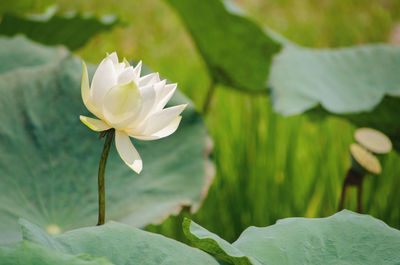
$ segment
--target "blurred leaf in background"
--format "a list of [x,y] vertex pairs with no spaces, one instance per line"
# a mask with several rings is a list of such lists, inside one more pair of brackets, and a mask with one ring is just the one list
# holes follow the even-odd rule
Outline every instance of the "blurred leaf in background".
[[56,4],[55,3],[55,0],[16,0],[12,1],[1,1],[0,4],[0,16],[1,16],[5,13],[11,13],[21,15],[32,12],[35,13],[39,13],[43,12],[52,5]]
[[344,118],[348,118],[356,124],[375,128],[387,134],[394,142],[395,148],[400,148],[400,122],[395,122],[400,112],[400,47],[382,44],[377,44],[335,49],[313,49],[290,45],[286,45],[282,52],[274,58],[270,75],[269,84],[271,88],[271,97],[274,110],[285,116],[300,114],[318,106],[322,114],[332,113]]
[[236,89],[252,92],[266,92],[266,81],[268,77],[272,56],[279,51],[280,45],[264,33],[262,29],[254,22],[238,13],[234,13],[226,7],[222,1],[218,0],[198,0],[194,1],[178,0],[165,0],[178,12],[188,31],[192,36],[200,53],[203,57],[213,80],[227,86]]
[[[381,44],[338,49],[317,49],[305,48],[295,44],[269,29],[264,32],[260,27],[244,16],[245,12],[229,0],[221,1],[207,1],[191,2],[179,0],[167,0],[171,5],[177,9],[210,70],[210,74],[218,73],[218,69],[213,69],[212,65],[218,65],[216,57],[220,59],[220,64],[226,67],[225,76],[232,76],[246,81],[248,86],[256,89],[250,73],[264,75],[264,87],[267,79],[271,92],[271,101],[275,111],[285,116],[299,114],[319,105],[325,110],[323,114],[327,113],[340,114],[344,118],[348,114],[355,114],[367,112],[369,118],[363,118],[363,126],[370,126],[387,133],[395,143],[395,147],[400,147],[400,124],[393,126],[393,119],[397,118],[400,101],[400,48],[393,46]],[[273,43],[272,38],[285,47],[278,54],[278,49],[269,49],[265,45],[258,48],[257,43],[262,41]],[[394,97],[398,104],[383,104],[380,111],[373,112],[374,108],[382,101],[385,96]],[[271,72],[268,79],[268,72],[263,72],[259,65],[263,60],[271,66]],[[242,24],[247,26],[243,32],[250,34],[249,28],[259,29],[254,34],[247,36],[239,34]],[[269,58],[253,54],[259,51],[269,52]],[[228,86],[242,87],[232,82],[220,82]],[[233,10],[243,16],[230,14],[228,10]],[[351,120],[357,122],[357,115],[352,115]],[[271,64],[270,56],[276,54]],[[237,69],[237,63],[243,67]],[[236,65],[229,69],[228,65]],[[233,17],[241,22],[236,22]],[[218,77],[212,77],[218,81]],[[223,3],[227,6],[225,10]],[[244,63],[239,63],[241,59]]]
[[98,18],[92,15],[85,15],[73,13],[61,15],[56,13],[57,8],[55,5],[47,9],[47,10],[44,14],[28,15],[16,15],[12,13],[7,13],[3,14],[0,24],[0,35],[11,36],[18,34],[23,34],[34,41],[48,45],[64,45],[73,50],[80,48],[89,40],[99,32],[111,30],[115,26],[120,24],[120,22],[116,16],[109,15]]

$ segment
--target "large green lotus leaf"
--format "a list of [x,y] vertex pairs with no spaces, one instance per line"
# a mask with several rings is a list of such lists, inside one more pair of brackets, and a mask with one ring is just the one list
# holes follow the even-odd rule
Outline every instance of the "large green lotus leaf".
[[32,42],[27,40],[22,36],[18,36],[13,38],[0,37],[0,57],[1,61],[0,68],[0,74],[4,72],[10,71],[16,69],[14,68],[31,67],[46,64],[51,61],[56,60],[63,57],[67,55],[67,50],[60,48],[51,48],[44,46],[36,45]]
[[[95,224],[97,219],[97,170],[104,139],[98,140],[98,133],[93,132],[80,122],[79,115],[90,115],[83,105],[80,94],[80,83],[82,68],[80,60],[65,52],[58,59],[36,66],[15,68],[9,71],[3,71],[0,76],[0,182],[0,242],[8,242],[20,240],[20,234],[16,219],[23,217],[50,231],[64,231],[79,227]],[[183,206],[191,206],[193,211],[197,210],[206,193],[213,176],[213,167],[208,157],[209,147],[209,138],[203,121],[187,98],[177,92],[170,104],[190,103],[184,112],[181,125],[172,136],[156,141],[133,141],[143,160],[145,167],[139,176],[126,166],[112,146],[106,170],[106,186],[107,220],[116,220],[136,226],[143,226],[149,223],[159,223],[169,215],[178,213]],[[36,44],[23,38],[10,39],[8,50],[12,50],[11,54],[28,50],[26,46],[37,50]],[[0,48],[0,61],[5,62],[11,60]],[[32,54],[26,52],[27,61]],[[25,64],[20,56],[21,66]]]
[[266,91],[266,82],[270,67],[270,63],[273,55],[280,50],[280,45],[263,32],[263,31],[257,24],[245,17],[237,13],[232,11],[232,8],[225,6],[223,1],[219,0],[197,0],[193,1],[181,0],[166,0],[171,6],[175,8],[192,37],[208,68],[210,73],[215,81],[237,89],[252,91]]
[[24,242],[20,242],[8,245],[0,245],[0,265],[115,265],[103,258],[94,257],[86,254],[74,255],[67,254],[51,249],[42,246],[38,244],[26,241],[22,241]]
[[307,264],[362,264],[366,265],[385,264],[400,264],[400,231],[390,227],[381,221],[370,216],[358,214],[345,210],[326,218],[289,218],[278,221],[275,225],[267,227],[251,227],[245,230],[236,242],[230,244],[187,218],[184,222],[184,232],[195,245],[204,250],[234,264],[273,265],[277,264],[284,265]]
[[285,115],[291,115],[301,113],[320,104],[328,111],[334,113],[354,113],[370,111],[382,100],[385,95],[399,97],[400,93],[400,47],[381,45],[369,45],[347,48],[321,50],[288,46],[284,48],[283,52],[275,57],[269,81],[273,88],[272,95],[275,110]]
[[399,113],[400,99],[400,47],[381,44],[334,49],[312,49],[291,45],[286,46],[281,53],[274,58],[269,80],[272,100],[275,111],[285,115],[299,114],[319,106],[319,110],[347,118],[358,125],[374,127],[388,134],[395,143],[395,146],[400,147],[400,127],[393,124]]
[[212,256],[198,249],[190,247],[182,243],[165,237],[161,235],[148,232],[123,224],[111,221],[102,226],[82,228],[59,235],[50,235],[45,232],[35,225],[25,220],[21,220],[24,239],[54,250],[65,253],[75,255],[84,253],[95,256],[102,256],[106,258],[116,265],[156,265],[160,264],[167,265],[185,264],[196,265],[215,265],[219,264]]
[[95,35],[101,32],[110,30],[120,22],[114,16],[107,16],[100,18],[90,15],[75,14],[71,15],[54,14],[54,9],[49,9],[49,12],[43,14],[31,16],[22,16],[9,13],[4,14],[0,23],[0,35],[13,36],[17,34],[23,34],[35,41],[48,45],[57,45],[62,44],[73,50],[80,48]]

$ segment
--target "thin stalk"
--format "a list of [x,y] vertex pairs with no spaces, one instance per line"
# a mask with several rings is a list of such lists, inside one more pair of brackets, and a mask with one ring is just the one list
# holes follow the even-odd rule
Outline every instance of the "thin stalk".
[[363,211],[362,193],[363,180],[364,178],[363,176],[358,184],[357,199],[357,209],[358,213],[362,213]]
[[114,129],[111,129],[101,133],[100,137],[106,136],[106,137],[103,149],[100,160],[98,172],[98,196],[99,210],[98,221],[97,225],[103,225],[105,222],[105,170],[108,156],[112,141],[114,134]]
[[203,104],[202,114],[205,116],[207,114],[209,107],[210,104],[214,94],[215,88],[215,83],[212,79],[211,82],[209,86],[205,100]]
[[339,205],[338,210],[339,211],[343,210],[346,197],[347,188],[351,186],[355,186],[357,189],[357,211],[362,214],[362,187],[364,176],[364,175],[357,173],[358,172],[350,168],[343,183],[341,196]]
[[344,208],[344,203],[346,198],[346,194],[347,188],[346,182],[345,181],[342,187],[342,191],[339,205],[338,210],[339,211],[343,210]]

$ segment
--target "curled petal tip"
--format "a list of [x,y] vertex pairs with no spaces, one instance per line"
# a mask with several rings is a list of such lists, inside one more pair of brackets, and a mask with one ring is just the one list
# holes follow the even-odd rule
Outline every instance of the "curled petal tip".
[[140,73],[142,65],[142,60],[141,60],[136,64],[135,69],[139,69],[138,70]]
[[119,131],[116,131],[115,140],[117,150],[120,156],[125,163],[127,165],[134,171],[139,174],[142,170],[143,165],[142,160],[139,154],[134,146],[130,140],[128,135]]
[[117,56],[117,55],[116,51],[113,51],[113,52],[109,54],[110,53],[106,53],[107,55],[107,57],[112,57]]
[[136,65],[134,68],[134,72],[136,76],[136,78],[140,78],[141,73],[142,61],[140,60]]
[[185,111],[184,110],[188,105],[188,103],[184,104],[182,104],[181,107],[181,112]]
[[119,62],[117,53],[115,51],[111,53],[112,54],[107,55],[107,58],[113,61],[114,64],[118,64],[118,62]]
[[140,174],[143,168],[142,160],[136,160],[132,166],[130,167],[138,174]]
[[111,127],[107,124],[104,121],[92,118],[87,117],[82,115],[79,116],[81,117],[79,117],[82,123],[83,123],[88,127],[94,131],[104,131],[110,129]]

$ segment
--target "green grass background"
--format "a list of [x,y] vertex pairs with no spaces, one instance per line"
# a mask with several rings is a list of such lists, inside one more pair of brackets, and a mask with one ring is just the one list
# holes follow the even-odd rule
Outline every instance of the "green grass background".
[[[285,118],[273,113],[268,97],[249,95],[218,86],[208,115],[205,119],[214,142],[213,158],[217,169],[216,177],[200,210],[192,216],[186,209],[178,216],[168,218],[162,225],[150,225],[146,229],[182,240],[181,224],[183,216],[187,216],[229,241],[235,240],[242,231],[250,225],[265,226],[275,223],[277,219],[294,216],[323,217],[336,213],[343,179],[349,166],[349,145],[353,140],[354,127],[346,121],[331,117],[318,121],[313,121],[304,116]],[[193,100],[200,111],[210,81],[203,61],[197,52],[193,42],[173,10],[161,0],[122,0],[116,1],[94,0],[60,0],[59,4],[61,11],[75,10],[100,14],[118,14],[129,25],[97,36],[77,53],[89,62],[98,63],[107,52],[117,51],[120,55],[132,59],[142,59],[144,63],[179,85],[180,89]],[[236,0],[237,4],[247,11],[254,20],[263,25],[267,25],[300,44],[312,47],[337,47],[372,42],[387,42],[393,28],[400,19],[400,1],[393,0]],[[368,176],[365,182],[364,203],[365,212],[383,220],[392,226],[400,228],[400,156],[393,152],[382,158],[383,172],[381,176]],[[355,211],[355,191],[351,190],[346,207]]]

